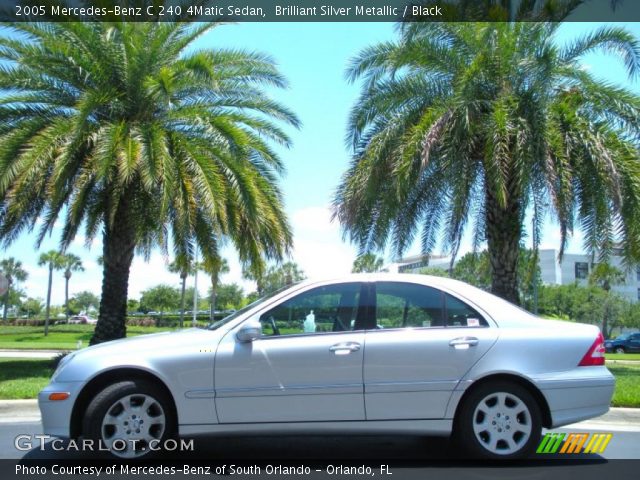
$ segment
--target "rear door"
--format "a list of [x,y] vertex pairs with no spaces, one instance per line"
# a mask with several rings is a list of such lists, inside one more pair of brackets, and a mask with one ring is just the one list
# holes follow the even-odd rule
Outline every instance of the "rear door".
[[475,309],[455,296],[431,287],[407,282],[377,282],[373,288],[375,327],[366,331],[366,352],[364,368],[365,405],[367,420],[406,419],[443,419],[452,392],[466,372],[488,351],[497,339],[497,328],[490,326],[486,319]]

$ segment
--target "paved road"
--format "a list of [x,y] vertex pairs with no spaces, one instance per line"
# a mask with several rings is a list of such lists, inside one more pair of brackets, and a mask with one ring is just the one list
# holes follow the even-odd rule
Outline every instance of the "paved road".
[[[277,437],[228,437],[224,438],[202,437],[195,439],[196,452],[182,452],[173,456],[174,459],[183,460],[204,458],[212,461],[243,457],[242,452],[249,452],[252,460],[267,460],[276,458],[299,459],[313,459],[319,461],[352,460],[356,459],[376,462],[380,460],[409,461],[414,465],[435,460],[456,460],[455,454],[448,441],[433,437],[377,436],[312,436],[308,437],[292,436],[281,436]],[[0,425],[0,459],[86,459],[86,455],[76,452],[55,452],[48,443],[42,451],[37,444],[31,451],[18,451],[14,446],[14,440],[18,435],[42,433],[41,424],[34,422],[5,422]],[[601,458],[608,459],[640,459],[640,428],[635,427],[630,431],[622,431],[618,425],[605,426],[601,424],[592,429],[572,427],[553,430],[560,432],[613,432],[613,438]],[[595,459],[600,457],[593,455],[575,455],[572,459]],[[545,459],[567,459],[565,455],[544,455]],[[168,460],[172,455],[162,456]]]

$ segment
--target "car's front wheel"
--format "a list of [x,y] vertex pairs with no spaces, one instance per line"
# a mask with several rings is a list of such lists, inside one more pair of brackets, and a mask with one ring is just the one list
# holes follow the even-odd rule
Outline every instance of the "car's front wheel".
[[622,354],[626,353],[625,348],[621,346],[619,346],[614,349],[614,352],[618,354]]
[[85,413],[83,424],[84,437],[94,440],[94,445],[99,445],[102,450],[107,449],[116,457],[130,459],[139,458],[161,450],[166,440],[172,436],[175,430],[175,421],[170,401],[164,391],[151,382],[137,379],[112,384],[103,389],[90,403]]
[[509,459],[524,458],[530,455],[539,443],[541,432],[541,413],[536,401],[526,389],[517,384],[506,382],[493,382],[474,389],[464,401],[456,421],[454,434],[470,456],[475,458],[498,459]]

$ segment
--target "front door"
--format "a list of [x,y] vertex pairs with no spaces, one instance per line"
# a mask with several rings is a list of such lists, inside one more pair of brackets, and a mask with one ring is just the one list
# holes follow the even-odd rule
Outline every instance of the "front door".
[[258,319],[263,327],[263,335],[252,342],[243,343],[237,340],[234,329],[227,334],[218,347],[215,363],[216,408],[220,423],[329,421],[348,420],[364,420],[363,376],[364,334],[360,304],[361,283],[345,283],[312,288],[289,298],[277,305],[257,314],[249,320]]

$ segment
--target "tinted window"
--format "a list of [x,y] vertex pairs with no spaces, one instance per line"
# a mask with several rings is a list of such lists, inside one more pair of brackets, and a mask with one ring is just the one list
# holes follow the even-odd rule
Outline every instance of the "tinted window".
[[488,326],[486,321],[478,312],[468,305],[460,300],[448,294],[445,294],[446,300],[446,308],[447,326],[454,327],[473,327]]
[[347,283],[316,288],[298,295],[284,302],[261,315],[260,320],[263,327],[263,335],[267,336],[280,335],[305,334],[338,331],[349,331],[354,329],[356,320],[360,295],[361,283]]
[[385,282],[376,283],[376,328],[401,328],[424,327],[440,327],[444,326],[442,311],[443,303],[442,292],[433,288],[409,283]]

